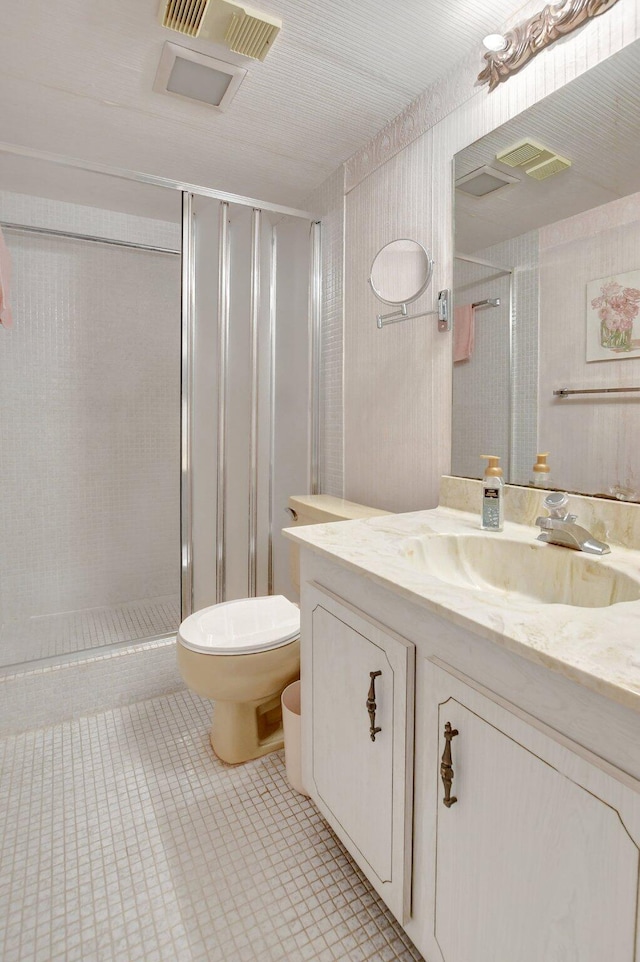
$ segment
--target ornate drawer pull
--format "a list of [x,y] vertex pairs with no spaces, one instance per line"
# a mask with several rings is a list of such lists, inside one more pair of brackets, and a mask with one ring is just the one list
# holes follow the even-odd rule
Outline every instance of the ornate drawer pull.
[[446,743],[441,762],[440,771],[445,793],[443,804],[448,808],[457,802],[457,798],[451,795],[451,789],[454,773],[452,765],[451,742],[452,738],[459,734],[458,729],[452,729],[450,722],[446,722],[444,731],[444,735]]
[[375,726],[375,718],[376,710],[375,679],[383,673],[380,670],[375,672],[370,672],[370,683],[366,705],[369,717],[370,725],[370,737],[373,742],[377,734],[383,729]]

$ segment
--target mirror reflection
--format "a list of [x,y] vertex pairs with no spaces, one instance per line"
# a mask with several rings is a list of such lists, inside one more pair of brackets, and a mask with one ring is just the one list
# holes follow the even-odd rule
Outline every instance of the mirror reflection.
[[377,297],[385,303],[397,305],[414,301],[426,290],[431,279],[433,263],[430,255],[426,248],[417,241],[408,239],[396,239],[387,244],[378,251],[372,263],[369,280],[372,288]]
[[542,478],[546,486],[640,502],[640,450],[636,438],[640,412],[640,168],[637,162],[638,125],[636,105],[628,90],[640,87],[640,43],[635,43],[455,156],[455,215],[453,425],[452,474],[480,478],[482,471],[481,453],[501,456],[508,482],[541,485],[540,472],[532,471],[539,452],[549,452],[550,472]]

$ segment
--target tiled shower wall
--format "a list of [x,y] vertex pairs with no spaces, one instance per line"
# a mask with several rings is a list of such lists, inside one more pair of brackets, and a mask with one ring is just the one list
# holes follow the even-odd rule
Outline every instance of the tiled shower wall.
[[[0,439],[3,466],[0,482],[0,612],[5,625],[39,615],[178,594],[179,577],[180,257],[74,241],[6,232],[14,269],[13,295],[14,329],[0,332]],[[0,219],[177,248],[180,241],[180,225],[0,191]]]

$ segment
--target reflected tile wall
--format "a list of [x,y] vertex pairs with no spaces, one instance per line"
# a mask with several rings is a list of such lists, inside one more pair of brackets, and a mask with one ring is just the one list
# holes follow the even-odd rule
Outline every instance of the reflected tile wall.
[[[505,473],[513,483],[528,483],[537,448],[538,334],[538,231],[534,231],[475,252],[474,256],[500,266],[513,268],[512,353],[512,370],[509,378],[509,276],[497,277],[491,269],[456,260],[454,269],[456,304],[470,303],[491,297],[501,297],[501,307],[483,309],[476,314],[476,351],[471,360],[454,364],[453,381],[452,474],[469,477],[480,477],[482,470],[479,453],[495,453],[506,459],[511,431],[511,463]],[[488,445],[496,448],[492,451],[484,450]]]

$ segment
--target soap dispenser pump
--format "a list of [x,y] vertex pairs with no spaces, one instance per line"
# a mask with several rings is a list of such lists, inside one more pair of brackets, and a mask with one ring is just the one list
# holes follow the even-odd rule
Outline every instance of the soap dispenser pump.
[[503,474],[500,464],[500,458],[496,456],[482,455],[481,457],[489,462],[486,468],[482,482],[482,514],[481,526],[483,530],[502,531],[504,518],[504,485]]
[[550,468],[547,462],[549,452],[544,453],[538,453],[536,462],[533,467],[532,472],[531,484],[536,487],[547,488],[551,487],[551,479]]

